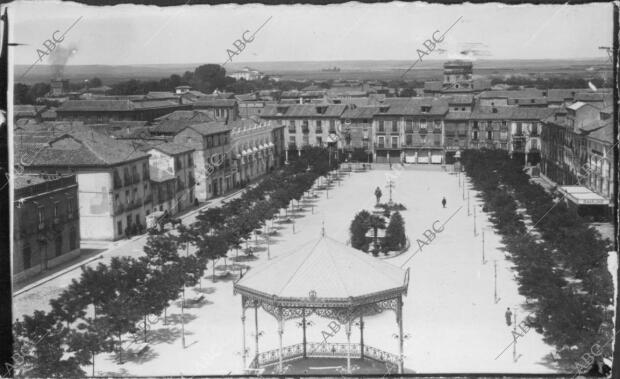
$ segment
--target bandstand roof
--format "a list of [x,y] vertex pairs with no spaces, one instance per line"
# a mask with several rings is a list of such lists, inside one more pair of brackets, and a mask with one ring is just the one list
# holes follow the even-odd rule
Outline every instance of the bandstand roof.
[[339,242],[323,234],[319,239],[307,242],[290,253],[268,261],[250,270],[234,284],[235,292],[254,299],[277,306],[330,307],[346,307],[377,302],[396,297],[406,293],[409,279],[408,271]]

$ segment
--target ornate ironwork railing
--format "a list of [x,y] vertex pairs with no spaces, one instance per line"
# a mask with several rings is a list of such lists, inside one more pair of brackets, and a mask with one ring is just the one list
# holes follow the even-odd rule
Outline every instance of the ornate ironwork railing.
[[[321,343],[309,342],[306,346],[306,353],[307,357],[327,358],[346,358],[349,347],[350,346],[350,357],[358,359],[362,357],[361,350],[361,345],[357,343],[353,343],[349,344],[345,343]],[[251,362],[249,367],[254,369],[278,363],[280,358],[279,348],[259,353]],[[364,357],[373,359],[384,362],[389,362],[394,364],[398,364],[399,360],[398,356],[370,346],[364,345]],[[299,343],[294,345],[283,347],[282,352],[282,358],[283,362],[301,358],[303,357],[303,344]]]

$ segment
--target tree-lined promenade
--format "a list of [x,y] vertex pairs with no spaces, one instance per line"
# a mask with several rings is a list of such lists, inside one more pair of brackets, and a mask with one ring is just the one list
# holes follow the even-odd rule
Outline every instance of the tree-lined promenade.
[[[559,197],[550,196],[540,186],[530,183],[520,163],[509,158],[506,152],[494,150],[468,150],[463,153],[462,162],[467,174],[472,180],[475,189],[480,191],[495,228],[502,236],[506,249],[515,265],[520,293],[528,298],[531,308],[530,326],[543,335],[546,342],[556,346],[558,363],[565,369],[573,370],[585,353],[589,353],[594,345],[600,346],[602,350],[600,356],[610,358],[612,345],[602,343],[613,338],[613,290],[612,279],[607,267],[608,251],[613,250],[610,241],[605,239]],[[519,212],[524,209],[531,222]]]
[[128,334],[136,333],[140,324],[144,324],[143,341],[148,343],[147,320],[148,315],[163,315],[165,323],[167,309],[172,302],[184,296],[184,288],[198,285],[204,276],[208,263],[214,265],[217,260],[226,256],[229,249],[239,249],[243,241],[249,240],[253,231],[259,230],[282,209],[302,198],[303,194],[311,188],[317,179],[338,166],[337,160],[329,159],[328,150],[319,148],[308,148],[297,159],[280,171],[274,172],[239,198],[231,201],[221,207],[208,209],[199,214],[196,222],[188,226],[182,225],[171,233],[149,237],[142,257],[114,257],[109,265],[100,264],[94,268],[84,268],[79,279],[75,279],[59,297],[50,301],[52,309],[48,312],[38,311],[14,324],[15,343],[14,367],[6,366],[7,371],[15,368],[29,376],[52,377],[85,376],[83,367],[91,365],[94,376],[96,355],[102,353],[115,353],[120,364],[123,360],[122,345]]

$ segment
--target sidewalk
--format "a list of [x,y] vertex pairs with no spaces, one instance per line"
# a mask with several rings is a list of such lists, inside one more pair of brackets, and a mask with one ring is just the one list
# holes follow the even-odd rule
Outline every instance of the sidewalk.
[[[123,239],[115,241],[81,241],[80,245],[81,249],[81,253],[79,257],[63,265],[60,265],[55,268],[41,273],[45,276],[33,282],[28,281],[17,284],[13,283],[13,297],[20,295],[83,266],[97,260],[102,259],[113,251],[122,248],[131,243],[145,238],[149,235],[145,233],[140,235],[134,236],[128,239]],[[239,195],[245,190],[254,186],[255,182],[245,187],[229,193],[221,197],[211,199],[199,207],[187,210],[182,213],[174,216],[179,218],[183,221],[192,217],[201,211],[201,210],[221,205],[221,203]]]

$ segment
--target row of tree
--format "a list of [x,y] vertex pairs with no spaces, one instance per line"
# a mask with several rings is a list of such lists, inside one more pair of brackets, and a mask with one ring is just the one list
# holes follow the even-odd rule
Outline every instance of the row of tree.
[[[524,173],[521,162],[511,159],[505,151],[495,150],[466,150],[462,157],[462,163],[475,188],[480,191],[491,220],[501,235],[512,260],[515,264],[520,293],[530,300],[534,316],[530,318],[532,327],[542,334],[545,341],[556,346],[558,363],[564,368],[574,369],[574,364],[597,343],[601,347],[603,357],[611,356],[611,345],[602,343],[609,341],[612,335],[613,293],[612,279],[607,267],[607,252],[612,250],[610,241],[605,239],[560,198],[547,193],[540,186],[530,183],[528,175]],[[528,215],[530,219],[526,225]]]
[[115,352],[122,363],[122,343],[127,340],[127,335],[136,333],[142,323],[144,342],[147,342],[147,316],[165,314],[171,302],[179,298],[185,287],[199,284],[210,260],[214,266],[216,260],[225,256],[230,248],[239,248],[243,240],[249,239],[252,232],[264,226],[267,221],[294,200],[298,202],[319,176],[325,175],[339,164],[334,160],[330,162],[327,150],[310,147],[305,149],[301,157],[283,169],[272,173],[256,186],[245,191],[242,196],[221,206],[200,211],[196,222],[188,226],[181,226],[175,231],[167,234],[150,236],[144,248],[144,256],[137,258],[125,257],[112,259],[109,265],[100,264],[94,268],[84,268],[79,279],[75,279],[59,297],[50,301],[51,312],[38,311],[14,323],[15,346],[14,367],[34,377],[78,377],[86,375],[82,368],[90,364],[94,375],[96,354]]

